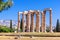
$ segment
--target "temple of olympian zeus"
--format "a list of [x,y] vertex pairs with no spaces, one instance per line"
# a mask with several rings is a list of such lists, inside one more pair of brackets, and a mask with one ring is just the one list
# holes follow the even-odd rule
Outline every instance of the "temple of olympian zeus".
[[[38,10],[31,10],[22,12],[18,12],[18,27],[17,28],[19,33],[20,31],[20,14],[22,14],[22,28],[24,33],[26,29],[26,32],[33,32],[35,31],[33,30],[37,30],[34,32],[41,32],[40,31],[40,14],[41,16],[41,26],[42,32],[46,32],[46,11],[49,11],[50,15],[49,20],[50,32],[52,32],[52,9],[51,8],[47,8],[42,11],[42,12]],[[36,24],[35,29],[34,28],[34,14],[36,14]],[[26,15],[26,20],[24,20],[24,18]],[[23,22],[26,21],[26,23]],[[26,25],[25,26],[25,24],[26,24]],[[25,27],[26,27],[26,28],[25,29]]]

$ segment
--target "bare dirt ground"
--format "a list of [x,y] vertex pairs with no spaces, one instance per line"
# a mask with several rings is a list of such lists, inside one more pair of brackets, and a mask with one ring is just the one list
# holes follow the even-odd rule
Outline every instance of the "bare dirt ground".
[[[0,33],[0,40],[60,40],[60,33]],[[22,35],[25,35],[25,36],[22,36]],[[31,36],[31,35],[34,35],[34,36]],[[35,35],[37,35],[35,36]],[[42,37],[42,36],[44,36]],[[27,35],[27,36],[26,36]],[[47,36],[46,35],[47,35]],[[45,37],[46,36],[46,37]]]
[[0,36],[0,40],[60,40],[60,37],[32,37],[34,38],[27,37],[23,37],[17,38],[14,36],[15,37],[11,36]]

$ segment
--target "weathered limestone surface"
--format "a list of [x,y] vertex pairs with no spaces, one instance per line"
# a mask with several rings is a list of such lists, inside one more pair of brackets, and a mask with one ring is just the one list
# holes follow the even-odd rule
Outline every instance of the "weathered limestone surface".
[[43,18],[45,19],[43,19],[44,21],[43,25],[44,24],[43,28],[45,29],[43,29],[45,33],[46,31],[46,11],[45,11],[43,12],[44,16]]
[[24,18],[25,14],[23,12],[22,17],[22,31],[25,32],[25,22]]
[[30,31],[33,32],[34,32],[34,14],[32,12],[31,17],[31,24]]
[[52,32],[52,10],[50,10],[50,32]]
[[46,11],[42,12],[42,32],[46,32],[46,28],[45,21],[46,20],[45,17],[45,12]]
[[20,13],[18,11],[18,28],[17,32],[20,32]]
[[39,12],[36,12],[36,32],[40,32],[40,16]]
[[42,21],[41,19],[42,22],[41,23],[42,33],[43,31],[43,25],[44,27],[43,23],[43,19],[44,15],[42,11],[41,16]]
[[28,11],[28,14],[26,16],[26,28],[27,26],[26,31],[29,32],[30,32],[30,13]]

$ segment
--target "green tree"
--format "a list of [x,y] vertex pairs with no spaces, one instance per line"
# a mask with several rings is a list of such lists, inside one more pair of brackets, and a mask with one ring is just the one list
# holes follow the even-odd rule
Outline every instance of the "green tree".
[[59,20],[60,19],[57,19],[56,30],[56,32],[60,32]]
[[49,31],[50,27],[48,26],[47,25],[46,30],[48,33],[50,30]]
[[22,18],[21,21],[20,26],[21,32],[22,30]]
[[12,29],[12,20],[10,20],[10,29]]
[[11,7],[13,3],[12,4],[12,0],[7,0],[9,1],[4,2],[4,0],[0,0],[0,12],[3,10],[7,9]]

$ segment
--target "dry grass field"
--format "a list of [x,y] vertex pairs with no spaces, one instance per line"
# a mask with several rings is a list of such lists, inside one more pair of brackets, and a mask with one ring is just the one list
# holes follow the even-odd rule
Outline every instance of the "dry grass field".
[[27,32],[29,33],[24,32],[26,33],[21,32],[23,33],[0,33],[0,40],[60,40],[60,33],[41,33],[35,32],[33,33],[29,32],[31,33]]

